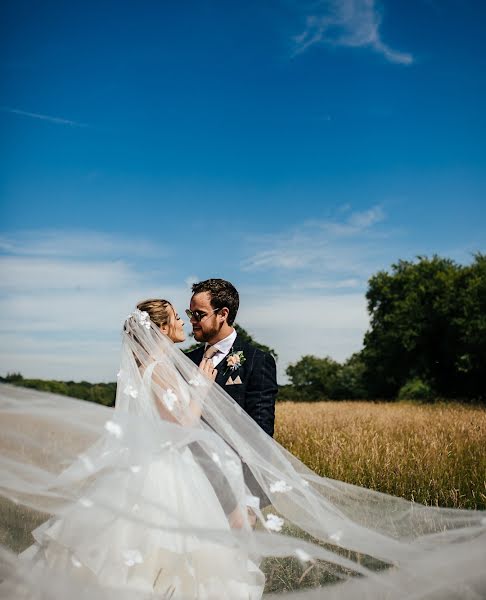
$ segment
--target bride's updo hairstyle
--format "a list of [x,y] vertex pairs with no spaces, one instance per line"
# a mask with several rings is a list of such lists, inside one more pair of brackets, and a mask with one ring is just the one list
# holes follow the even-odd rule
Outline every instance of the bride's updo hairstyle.
[[[171,316],[175,312],[171,303],[164,299],[148,299],[138,303],[136,307],[138,311],[148,314],[149,319],[158,330],[164,326],[168,328],[168,337],[170,337],[170,333],[174,325]],[[147,340],[134,334],[130,320],[135,317],[135,313],[131,313],[125,322],[123,329],[133,341],[137,349],[136,353],[132,347],[132,351],[138,368],[142,365],[139,354],[142,353],[147,359],[150,355],[150,351],[146,344]],[[145,325],[150,331],[150,325]]]
[[173,313],[173,309],[172,305],[169,301],[162,299],[150,299],[139,302],[137,305],[138,310],[147,312],[152,322],[159,328],[163,326],[168,326],[169,330],[171,329],[171,316]]

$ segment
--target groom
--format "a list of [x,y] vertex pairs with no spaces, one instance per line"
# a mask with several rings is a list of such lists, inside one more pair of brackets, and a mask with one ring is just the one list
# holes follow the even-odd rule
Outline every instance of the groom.
[[190,304],[190,310],[186,311],[192,325],[194,337],[198,342],[205,342],[202,346],[188,353],[188,357],[198,366],[203,360],[211,360],[217,371],[216,381],[256,422],[268,435],[273,436],[274,430],[275,400],[277,393],[276,368],[275,361],[272,355],[241,339],[233,326],[239,306],[239,294],[231,283],[222,279],[210,279],[192,285],[193,294]]
[[[272,355],[241,339],[233,326],[239,306],[239,294],[231,283],[222,279],[209,279],[192,285],[192,296],[189,310],[185,311],[191,322],[195,340],[205,343],[186,355],[197,365],[204,361],[211,361],[217,370],[216,381],[249,415],[268,435],[274,436],[275,402],[278,389],[276,378],[276,364]],[[257,497],[262,508],[270,503],[268,499],[247,466],[243,464],[245,481],[252,494]],[[231,499],[226,498],[221,501],[227,507],[231,505]],[[249,510],[249,518],[253,525],[256,519],[253,513]]]

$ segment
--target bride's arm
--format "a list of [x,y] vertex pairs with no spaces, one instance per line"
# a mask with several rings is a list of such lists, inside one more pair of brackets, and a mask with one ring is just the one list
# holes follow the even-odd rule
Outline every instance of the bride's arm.
[[[183,426],[192,426],[200,420],[202,409],[202,403],[206,394],[200,392],[196,398],[193,389],[174,368],[167,369],[166,365],[159,363],[154,368],[151,377],[151,386],[155,400],[157,410],[161,419],[178,423]],[[199,366],[209,389],[216,376],[216,370],[209,364]]]

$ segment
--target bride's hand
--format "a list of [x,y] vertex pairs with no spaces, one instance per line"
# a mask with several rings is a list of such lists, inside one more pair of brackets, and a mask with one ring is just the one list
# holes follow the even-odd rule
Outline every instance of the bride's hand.
[[214,367],[212,360],[208,359],[210,360],[205,359],[200,363],[199,368],[210,380],[214,381],[216,377],[217,373],[217,371]]
[[230,527],[234,529],[241,529],[245,526],[246,519],[252,530],[254,530],[256,525],[257,519],[256,514],[249,508],[247,508],[247,520],[239,507],[236,507],[231,514],[228,515],[228,519]]

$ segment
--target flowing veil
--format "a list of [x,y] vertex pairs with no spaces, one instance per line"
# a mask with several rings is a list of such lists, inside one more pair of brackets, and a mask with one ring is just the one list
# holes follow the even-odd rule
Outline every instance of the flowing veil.
[[[486,512],[429,507],[316,475],[263,431],[219,386],[209,381],[185,355],[141,311],[135,311],[126,320],[122,335],[121,361],[114,409],[57,395],[1,385],[0,390],[0,598],[95,598],[200,598],[236,598],[259,598],[264,587],[264,597],[385,599],[394,598],[486,598]],[[258,515],[254,531],[247,519],[247,505]],[[236,529],[229,524],[233,515],[240,514],[242,525]]]

